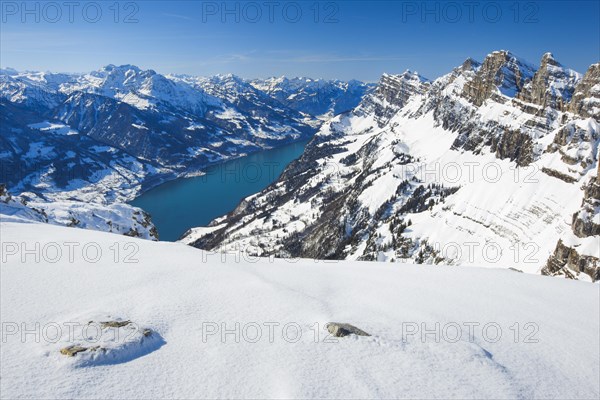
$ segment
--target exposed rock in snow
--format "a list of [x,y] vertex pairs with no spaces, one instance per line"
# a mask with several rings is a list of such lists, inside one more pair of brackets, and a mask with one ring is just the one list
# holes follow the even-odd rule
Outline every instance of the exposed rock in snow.
[[353,325],[345,323],[328,322],[325,327],[328,331],[330,333],[335,337],[343,337],[354,334],[360,336],[371,336],[371,335]]
[[57,348],[60,354],[72,358],[69,362],[74,367],[83,367],[109,365],[129,362],[139,357],[145,356],[163,346],[165,343],[158,333],[149,328],[140,326],[132,321],[120,319],[108,321],[99,321],[88,318],[88,321],[65,321],[74,328],[66,332],[62,332],[63,336],[53,340],[56,343],[48,343],[47,347]]
[[526,84],[524,90],[519,95],[524,101],[536,104],[542,106],[543,108],[550,107],[561,111],[565,111],[572,97],[576,83],[581,80],[581,75],[574,71],[564,67],[556,61],[551,53],[546,53],[542,58],[540,66],[530,83]]
[[[571,247],[567,246],[560,240],[559,240],[553,253],[548,260],[546,265],[540,272],[545,275],[556,275],[574,279],[583,273],[589,275],[594,282],[600,280],[600,260],[598,257],[581,254],[577,251],[576,247]],[[595,245],[598,245],[597,240]]]
[[466,83],[463,90],[463,96],[470,100],[471,103],[477,107],[483,105],[484,101],[492,97],[499,102],[503,102],[506,97],[515,97],[523,88],[533,78],[536,68],[530,64],[520,59],[509,52],[504,50],[494,52],[487,56],[481,66],[477,68],[476,72],[473,78]]
[[421,94],[425,92],[429,86],[429,82],[417,73],[409,70],[400,75],[394,75],[384,74],[380,80],[372,96],[367,96],[354,113],[358,115],[373,115],[380,127],[385,125],[393,115],[395,115],[406,103],[411,96]]
[[583,117],[593,117],[599,120],[600,116],[600,63],[597,63],[590,66],[590,67],[576,87],[571,101],[569,105],[569,109],[570,111]]

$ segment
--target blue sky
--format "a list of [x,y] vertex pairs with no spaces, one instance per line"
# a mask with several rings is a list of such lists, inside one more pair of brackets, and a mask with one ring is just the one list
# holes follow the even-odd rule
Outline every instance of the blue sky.
[[598,1],[496,1],[433,2],[409,1],[296,1],[217,2],[207,1],[121,1],[76,2],[78,6],[66,6],[64,2],[27,2],[2,0],[1,5],[0,66],[34,70],[48,70],[58,72],[87,72],[108,64],[133,64],[163,73],[185,73],[197,75],[232,73],[248,78],[287,75],[376,81],[383,72],[396,73],[412,68],[430,79],[440,76],[470,56],[480,60],[493,50],[506,49],[536,64],[544,52],[550,51],[564,64],[583,73],[591,63],[600,61],[600,10]]

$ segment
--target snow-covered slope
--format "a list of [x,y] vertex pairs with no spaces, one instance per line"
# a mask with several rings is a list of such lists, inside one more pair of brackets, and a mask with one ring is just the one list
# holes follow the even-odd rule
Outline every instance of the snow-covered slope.
[[32,193],[23,193],[18,196],[12,196],[6,189],[4,184],[0,184],[0,222],[38,222],[64,226],[103,231],[158,241],[158,233],[151,220],[150,215],[138,208],[119,203],[107,205],[77,201],[62,200],[58,201],[45,201]]
[[[224,258],[178,243],[158,243],[98,232],[77,230],[43,224],[4,223],[0,224],[2,252],[0,303],[2,330],[0,390],[3,398],[475,398],[599,398],[599,285],[530,275],[500,269],[452,268],[348,261],[327,262],[256,259],[236,260],[235,253]],[[322,327],[330,321],[351,323],[373,336],[331,337]],[[79,350],[74,345],[96,349]]]
[[593,280],[600,280],[600,201],[598,185],[598,146],[600,142],[600,64],[593,64],[584,76],[561,65],[549,54],[544,55],[538,68],[505,50],[490,53],[482,63],[469,59],[446,75],[431,82],[409,70],[400,75],[384,75],[374,92],[366,97],[355,110],[332,119],[322,127],[299,160],[289,166],[277,182],[263,192],[245,199],[233,213],[213,221],[208,229],[193,229],[184,242],[206,249],[225,248],[244,249],[252,254],[317,258],[351,259],[513,267],[531,273],[559,274]]

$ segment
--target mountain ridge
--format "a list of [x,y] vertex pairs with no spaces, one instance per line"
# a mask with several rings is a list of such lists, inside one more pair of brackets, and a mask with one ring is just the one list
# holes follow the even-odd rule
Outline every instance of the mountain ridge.
[[[208,229],[193,229],[183,238],[183,242],[211,251],[243,248],[255,255],[289,257],[352,259],[491,266],[501,264],[530,272],[600,280],[597,227],[600,222],[596,183],[600,131],[598,99],[600,92],[600,75],[596,63],[583,75],[563,67],[546,53],[538,68],[507,51],[496,51],[488,55],[482,63],[469,59],[449,73],[431,82],[411,81],[404,75],[383,75],[377,88],[352,111],[334,118],[322,127],[299,160],[291,164],[278,181],[261,193],[244,200],[232,213],[213,221]],[[492,246],[502,254],[492,263],[483,253],[467,254],[471,241],[480,249]],[[462,177],[454,181],[439,171],[455,163]],[[486,176],[491,167],[500,172],[500,180],[494,182]],[[468,172],[476,166],[479,179],[468,179]],[[534,248],[535,260],[524,255],[525,248]],[[527,181],[533,175],[536,182]]]

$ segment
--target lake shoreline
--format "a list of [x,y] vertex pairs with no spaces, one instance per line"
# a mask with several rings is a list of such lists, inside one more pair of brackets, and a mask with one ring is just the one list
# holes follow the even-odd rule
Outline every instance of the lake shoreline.
[[[295,141],[291,141],[280,146],[248,153],[222,160],[213,164],[188,170],[182,173],[164,174],[157,175],[151,179],[142,183],[140,190],[133,199],[127,201],[127,204],[140,208],[149,214],[158,231],[160,241],[176,241],[190,229],[194,227],[207,225],[210,221],[231,211],[245,198],[262,190],[276,180],[290,163],[295,159],[301,156],[306,145],[311,141],[313,137],[305,138]],[[223,180],[228,175],[233,175],[245,169],[260,160],[273,171],[269,177],[260,176],[255,181],[239,176],[235,177],[236,182],[225,184]],[[213,214],[202,206],[208,201],[202,198],[209,193],[218,198],[224,197],[223,202],[212,203],[206,207],[215,207]],[[173,226],[178,225],[178,219],[185,221],[206,221],[206,223],[194,224],[186,227],[175,234]],[[238,170],[223,171],[230,163],[243,163],[237,166]],[[207,185],[208,191],[199,191],[194,186]],[[174,211],[184,206],[187,210],[187,215]],[[236,194],[236,187],[239,192],[234,204],[232,200]],[[190,186],[186,194],[182,186]],[[189,197],[199,202],[192,204]],[[181,196],[179,203],[175,200],[177,196]],[[223,203],[229,205],[225,211]],[[207,215],[212,215],[207,222]],[[204,218],[198,217],[199,212]]]

